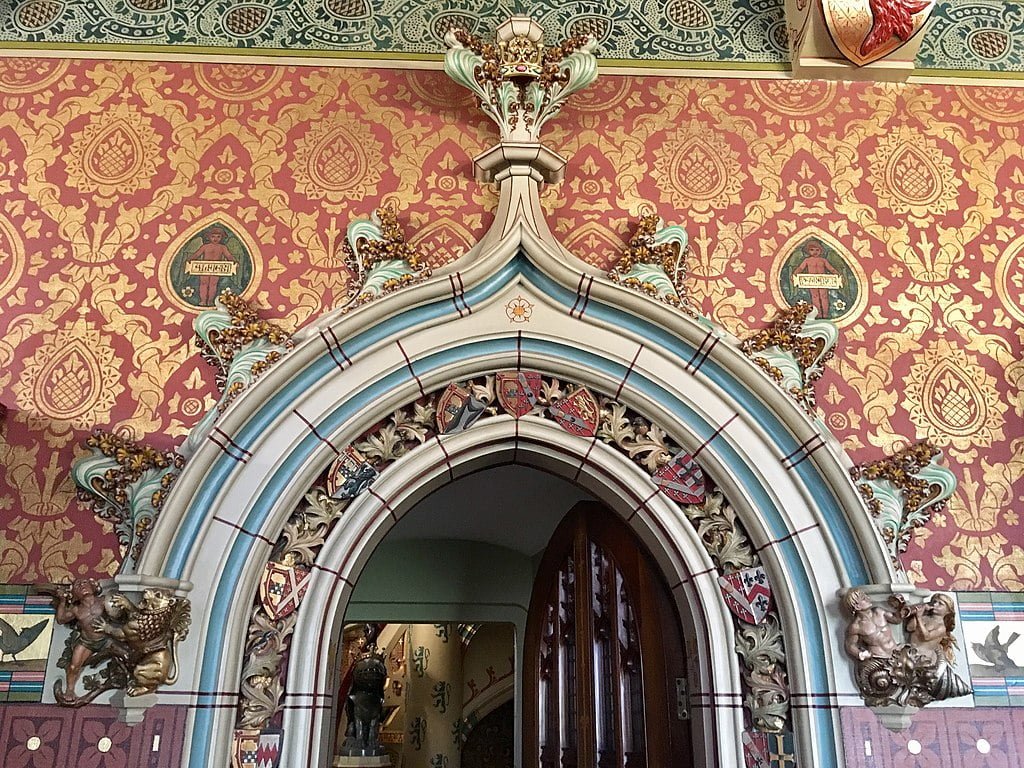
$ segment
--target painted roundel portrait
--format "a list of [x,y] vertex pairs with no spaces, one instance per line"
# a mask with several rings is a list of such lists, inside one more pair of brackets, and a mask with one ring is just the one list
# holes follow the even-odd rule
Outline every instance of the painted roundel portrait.
[[165,289],[177,303],[187,309],[202,310],[213,307],[216,297],[226,288],[243,296],[253,283],[257,266],[254,262],[253,246],[224,221],[211,220],[176,240],[169,252],[169,264],[165,268]]
[[846,255],[824,235],[804,233],[790,241],[776,260],[773,288],[790,307],[801,301],[811,304],[817,311],[817,317],[830,320],[841,326],[852,322],[859,316],[866,304],[865,277],[863,271],[853,258]]

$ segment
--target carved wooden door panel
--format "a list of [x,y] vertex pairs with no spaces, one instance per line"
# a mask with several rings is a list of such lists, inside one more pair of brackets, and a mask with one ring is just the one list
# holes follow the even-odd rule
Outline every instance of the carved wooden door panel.
[[679,623],[666,588],[633,533],[600,504],[586,503],[575,506],[552,536],[535,580],[526,635],[524,721],[524,760],[527,768],[684,768],[692,764],[688,728],[676,708],[676,680],[686,676]]

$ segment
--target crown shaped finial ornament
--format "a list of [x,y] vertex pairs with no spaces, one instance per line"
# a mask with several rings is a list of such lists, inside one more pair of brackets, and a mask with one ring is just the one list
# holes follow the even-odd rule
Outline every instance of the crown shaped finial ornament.
[[498,124],[503,142],[538,142],[541,126],[559,111],[569,96],[592,83],[597,77],[596,58],[593,53],[596,43],[593,37],[577,36],[549,49],[543,46],[543,32],[539,24],[530,18],[513,16],[497,28],[495,44],[485,43],[461,29],[452,29],[444,38],[449,47],[443,66],[448,75],[478,96],[482,109]]

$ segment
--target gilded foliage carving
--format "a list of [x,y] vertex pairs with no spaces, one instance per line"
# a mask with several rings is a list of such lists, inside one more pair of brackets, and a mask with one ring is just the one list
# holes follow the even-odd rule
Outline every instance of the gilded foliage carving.
[[[0,400],[12,409],[0,437],[0,508],[3,512],[0,576],[9,581],[58,580],[113,571],[118,544],[112,531],[77,507],[69,474],[75,446],[97,427],[168,451],[217,398],[213,372],[192,363],[191,320],[159,283],[170,245],[199,222],[228,212],[261,251],[262,272],[249,297],[291,329],[347,301],[354,290],[344,251],[345,225],[379,203],[400,206],[428,267],[435,268],[461,254],[484,232],[496,199],[492,190],[472,182],[469,159],[490,144],[494,130],[443,73],[233,64],[188,64],[7,58],[0,61],[5,107],[0,117]],[[776,310],[771,261],[784,244],[812,228],[836,239],[870,296],[864,311],[843,325],[843,345],[818,384],[818,398],[828,398],[829,426],[859,462],[925,438],[942,447],[962,485],[927,529],[919,529],[902,557],[914,579],[937,588],[1014,589],[1024,581],[1024,555],[1017,543],[1014,499],[1021,494],[1024,428],[1021,279],[1023,273],[1021,95],[1013,88],[607,77],[571,98],[546,130],[552,148],[571,156],[565,182],[543,192],[553,230],[583,260],[607,271],[631,235],[631,221],[657,210],[690,231],[687,284],[694,308],[741,337],[765,325]],[[298,176],[334,180],[358,136],[367,164],[379,155],[379,165],[360,179],[359,201],[298,183]],[[110,180],[131,170],[136,174],[123,190]],[[297,171],[296,154],[302,141],[308,165]],[[947,370],[929,378],[931,364]]]

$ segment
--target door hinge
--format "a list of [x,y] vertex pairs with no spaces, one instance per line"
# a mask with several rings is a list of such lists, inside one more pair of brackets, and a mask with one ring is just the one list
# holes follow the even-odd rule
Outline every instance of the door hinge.
[[676,709],[677,719],[683,721],[689,720],[690,716],[687,678],[683,677],[676,677]]

